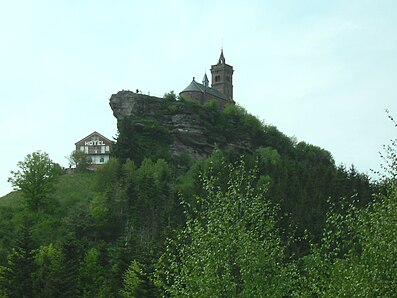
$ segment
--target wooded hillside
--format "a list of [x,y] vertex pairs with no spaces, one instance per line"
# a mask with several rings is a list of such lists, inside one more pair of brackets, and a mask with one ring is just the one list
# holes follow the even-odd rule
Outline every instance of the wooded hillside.
[[[382,180],[375,184],[353,167],[337,166],[329,152],[313,145],[297,141],[285,135],[273,126],[265,124],[239,107],[233,105],[221,111],[214,105],[199,106],[192,104],[190,108],[208,120],[206,125],[207,139],[223,139],[222,149],[216,147],[206,158],[193,158],[187,154],[172,154],[172,132],[155,117],[128,117],[118,121],[118,134],[113,158],[98,171],[68,174],[54,173],[56,180],[46,193],[35,197],[40,204],[31,204],[32,196],[23,189],[0,199],[0,297],[159,297],[303,297],[372,296],[391,297],[396,291],[397,282],[394,261],[397,254],[395,235],[396,193],[394,180]],[[224,144],[238,144],[242,139],[249,143],[243,148]],[[165,101],[165,106],[176,107],[174,100]],[[17,170],[11,176],[15,182]],[[35,176],[35,168],[28,173]]]

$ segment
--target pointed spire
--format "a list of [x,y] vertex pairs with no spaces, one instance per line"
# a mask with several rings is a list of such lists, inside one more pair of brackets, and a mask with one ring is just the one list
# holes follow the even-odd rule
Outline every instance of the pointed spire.
[[205,72],[205,74],[203,78],[202,83],[205,87],[209,87],[209,81],[207,76]]
[[225,60],[223,52],[223,48],[222,46],[220,57],[218,63],[219,64],[225,64]]

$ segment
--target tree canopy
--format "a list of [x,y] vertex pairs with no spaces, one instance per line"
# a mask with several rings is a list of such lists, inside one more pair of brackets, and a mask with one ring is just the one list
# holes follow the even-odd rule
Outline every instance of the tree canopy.
[[47,205],[49,197],[54,188],[54,183],[55,183],[60,171],[59,167],[50,159],[48,153],[38,151],[27,155],[23,161],[19,161],[17,165],[19,169],[16,171],[11,171],[12,176],[7,180],[13,185],[16,190],[20,190],[23,194],[29,208],[34,211],[42,209]]
[[[140,130],[127,118],[119,123],[120,133],[114,156],[96,172],[84,171],[61,175],[59,169],[44,152],[34,152],[21,161],[9,180],[18,191],[0,200],[0,297],[185,297],[394,297],[397,291],[396,244],[396,142],[387,146],[384,156],[389,175],[375,184],[353,166],[336,165],[330,153],[322,148],[288,137],[272,126],[266,125],[239,107],[229,107],[221,111],[213,105],[191,107],[213,121],[209,135],[224,134],[225,140],[237,140],[246,134],[255,140],[255,147],[243,154],[215,148],[208,158],[194,159],[187,154],[174,159],[170,153],[171,134],[154,119],[143,119],[146,129]],[[163,100],[165,106],[179,101]]]

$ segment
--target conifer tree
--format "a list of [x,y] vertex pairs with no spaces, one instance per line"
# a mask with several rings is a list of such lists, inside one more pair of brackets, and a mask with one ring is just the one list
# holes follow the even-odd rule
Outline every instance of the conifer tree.
[[97,249],[91,247],[86,253],[80,265],[78,277],[78,282],[79,288],[83,297],[105,297],[104,292],[106,292],[105,279],[105,273],[104,269],[100,263],[100,255]]
[[61,265],[62,257],[60,250],[51,244],[47,246],[42,246],[37,250],[36,250],[34,258],[36,269],[32,276],[33,278],[33,283],[34,297],[58,297],[61,295],[60,290]]
[[33,291],[32,274],[35,270],[34,253],[34,248],[31,233],[31,225],[29,221],[25,219],[17,238],[16,245],[12,250],[8,258],[8,262],[4,272],[4,277],[3,281],[5,282],[4,287],[9,297],[33,297]]
[[81,247],[77,239],[76,240],[73,236],[67,235],[61,244],[61,254],[62,252],[61,261],[61,266],[60,283],[59,287],[60,297],[76,297],[78,294],[78,278],[79,266],[81,258]]

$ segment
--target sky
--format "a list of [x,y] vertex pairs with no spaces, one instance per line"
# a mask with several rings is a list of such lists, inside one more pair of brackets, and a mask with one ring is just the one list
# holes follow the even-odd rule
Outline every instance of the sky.
[[386,116],[385,109],[397,117],[397,0],[339,0],[329,1],[307,0],[252,1],[216,0],[189,1],[175,0],[164,1],[46,0],[4,0],[0,5],[0,138],[1,142],[0,169],[0,197],[13,189],[7,179],[20,161],[28,154],[38,150],[47,152],[53,161],[68,168],[67,156],[73,151],[75,142],[96,131],[111,139],[117,135],[116,121],[109,106],[109,97],[121,90],[140,90],[160,97],[172,90],[179,94],[196,77],[200,81],[206,71],[209,76],[210,65],[216,64],[223,47],[226,63],[234,67],[234,101],[267,124],[274,125],[285,134],[330,151],[337,164],[354,165],[360,172],[372,175],[371,170],[378,170],[382,161],[379,155],[383,145],[397,137],[397,130]]

